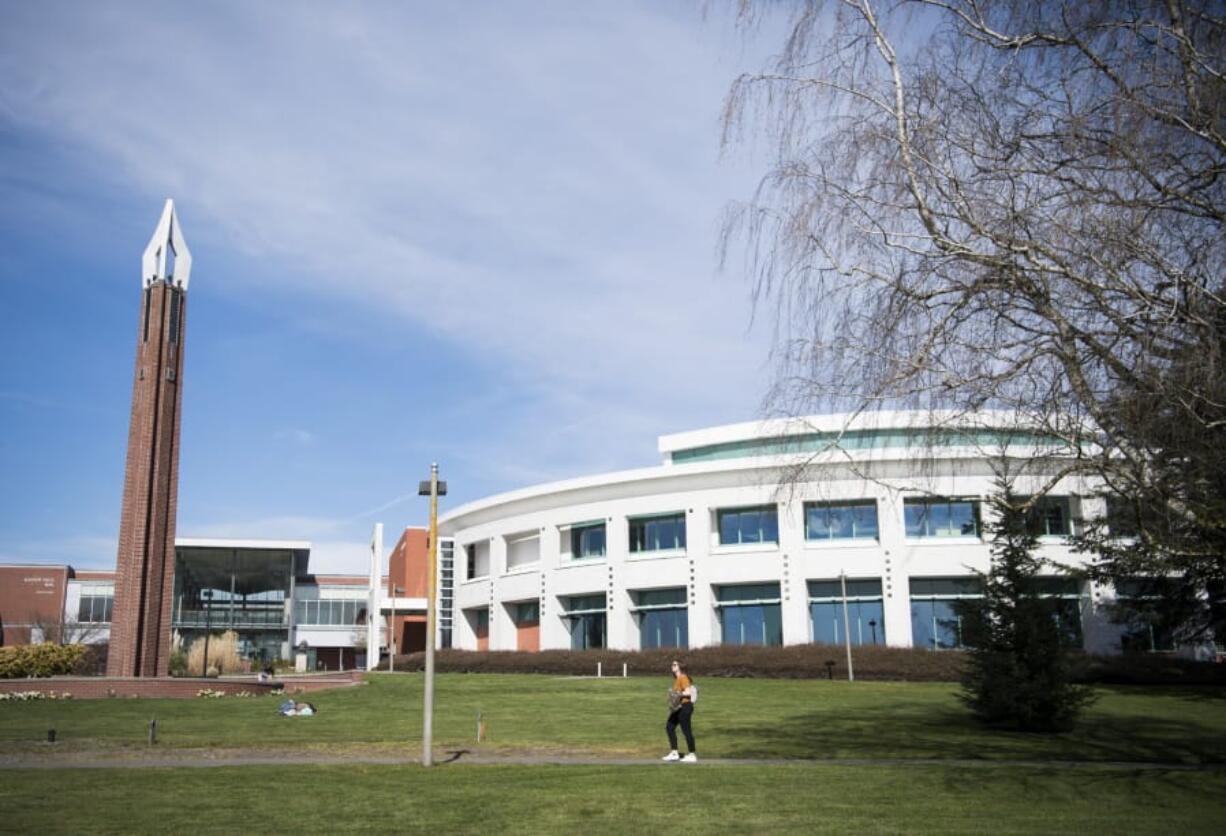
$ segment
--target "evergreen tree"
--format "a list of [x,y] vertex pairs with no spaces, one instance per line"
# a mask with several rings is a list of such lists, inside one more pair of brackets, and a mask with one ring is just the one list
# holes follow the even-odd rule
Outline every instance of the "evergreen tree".
[[1079,713],[1092,699],[1089,689],[1071,682],[1068,653],[1057,618],[1053,600],[1042,596],[1036,582],[1042,561],[1034,555],[1039,540],[1030,521],[1030,502],[1013,494],[1009,483],[1002,481],[989,503],[996,513],[996,520],[987,526],[993,540],[991,569],[984,579],[984,599],[964,615],[972,648],[960,697],[983,723],[1037,733],[1071,729]]

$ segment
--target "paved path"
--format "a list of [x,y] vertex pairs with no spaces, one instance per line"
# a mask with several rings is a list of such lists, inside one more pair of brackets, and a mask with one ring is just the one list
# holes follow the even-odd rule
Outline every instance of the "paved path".
[[[206,750],[164,751],[156,755],[70,752],[0,755],[0,769],[77,769],[212,768],[216,767],[330,765],[417,765],[420,759],[419,754],[372,756],[320,753],[275,752],[271,753],[218,752]],[[703,760],[697,765],[727,767],[766,765],[779,766],[854,766],[994,768],[1009,767],[1057,769],[1096,770],[1226,771],[1226,763],[1200,764],[1153,762],[1042,760],[926,759],[911,758],[853,759],[825,759],[711,758]],[[665,763],[655,758],[603,757],[588,755],[478,753],[462,750],[439,753],[435,759],[437,764],[603,766],[657,766],[661,768],[691,768],[689,764]]]

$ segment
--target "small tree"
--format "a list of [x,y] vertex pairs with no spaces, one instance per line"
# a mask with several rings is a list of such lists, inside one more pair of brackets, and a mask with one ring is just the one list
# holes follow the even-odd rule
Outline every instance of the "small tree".
[[1071,683],[1067,652],[1051,601],[1040,594],[1035,580],[1042,563],[1034,554],[1039,541],[1029,521],[1033,500],[1015,497],[1008,482],[1003,479],[989,502],[997,518],[986,526],[993,539],[991,568],[984,580],[984,600],[967,614],[968,632],[973,647],[963,681],[962,700],[987,724],[1026,731],[1049,732],[1068,730],[1092,697],[1088,688]]

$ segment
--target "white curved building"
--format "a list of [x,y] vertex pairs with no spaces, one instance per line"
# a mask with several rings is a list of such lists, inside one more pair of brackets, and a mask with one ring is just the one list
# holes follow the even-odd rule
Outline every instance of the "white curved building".
[[[845,629],[853,642],[940,648],[961,646],[960,622],[952,605],[962,597],[979,595],[975,573],[988,570],[990,549],[981,527],[996,468],[1004,456],[1029,470],[1014,482],[1018,493],[1036,490],[1046,476],[1034,459],[1044,440],[990,413],[956,423],[928,413],[901,412],[746,423],[660,437],[661,465],[552,483],[501,494],[460,507],[440,520],[443,542],[442,645],[474,649],[697,647],[723,643],[788,644],[844,641]],[[1036,516],[1043,555],[1073,566],[1082,561],[1064,542],[1076,520],[1105,513],[1104,501],[1094,486],[1066,478],[1049,493]],[[1102,590],[1055,573],[1045,582],[1051,595],[1061,599],[1062,624],[1092,651],[1118,650],[1120,630],[1099,617]]]

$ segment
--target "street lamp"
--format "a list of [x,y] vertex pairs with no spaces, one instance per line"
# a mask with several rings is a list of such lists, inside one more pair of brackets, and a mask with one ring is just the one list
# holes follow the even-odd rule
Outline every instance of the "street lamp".
[[426,767],[432,766],[432,729],[434,673],[436,561],[438,530],[437,520],[439,496],[446,495],[446,483],[439,480],[437,463],[432,463],[429,481],[420,481],[418,495],[430,497],[429,531],[427,552],[428,568],[426,657],[424,693],[423,740],[422,764]]

